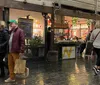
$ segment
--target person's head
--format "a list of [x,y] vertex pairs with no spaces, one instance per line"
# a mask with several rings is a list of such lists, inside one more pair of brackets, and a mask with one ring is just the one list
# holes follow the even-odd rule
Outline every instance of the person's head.
[[100,28],[100,20],[98,20],[97,22],[96,20],[95,28]]
[[6,27],[6,23],[4,21],[0,21],[0,30],[2,30]]
[[9,27],[10,25],[11,29],[14,29],[18,27],[18,24],[16,20],[10,20],[9,23]]

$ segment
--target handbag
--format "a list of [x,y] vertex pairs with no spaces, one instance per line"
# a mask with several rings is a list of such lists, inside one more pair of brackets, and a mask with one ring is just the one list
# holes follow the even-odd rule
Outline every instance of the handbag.
[[86,43],[86,47],[85,56],[90,55],[91,55],[91,52],[95,50],[94,49],[93,44],[100,32],[100,30],[95,37],[93,41],[87,41]]
[[17,74],[21,74],[25,73],[26,64],[26,60],[21,59],[20,57],[18,60],[17,58],[15,62],[14,73]]

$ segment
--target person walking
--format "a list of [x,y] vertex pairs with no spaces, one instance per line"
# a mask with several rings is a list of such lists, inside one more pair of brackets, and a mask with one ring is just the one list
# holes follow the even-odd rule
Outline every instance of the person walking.
[[4,77],[5,76],[5,72],[4,67],[8,68],[8,67],[4,61],[3,60],[5,57],[7,53],[7,49],[9,36],[7,31],[5,31],[5,29],[6,25],[4,21],[0,21],[0,66],[1,72],[0,77]]
[[[8,79],[4,81],[7,83],[8,82],[15,82],[15,78],[14,69],[16,59],[17,59],[21,58],[19,57],[22,56],[24,52],[25,40],[24,34],[23,30],[18,27],[18,24],[16,20],[10,20],[9,23],[10,28],[11,28],[10,34],[9,45],[9,49],[8,60],[9,74],[10,74]],[[26,68],[26,73],[28,77],[29,74],[29,70],[30,69]]]
[[82,58],[82,54],[84,50],[86,47],[88,41],[90,41],[91,34],[92,32],[95,28],[95,26],[96,22],[94,21],[92,22],[93,26],[93,29],[88,33],[84,42],[82,44],[81,42],[80,49],[80,55]]
[[93,68],[95,75],[99,74],[97,73],[100,72],[100,21],[97,21],[95,27],[95,28],[91,34],[90,39],[92,42],[93,40],[93,48],[95,49],[93,49],[95,52],[97,56],[96,64]]

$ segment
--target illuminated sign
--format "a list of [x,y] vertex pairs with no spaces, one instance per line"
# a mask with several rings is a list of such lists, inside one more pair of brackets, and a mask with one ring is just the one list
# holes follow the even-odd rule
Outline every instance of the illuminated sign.
[[70,46],[68,47],[63,47],[62,50],[62,59],[66,59],[75,58],[75,47],[73,46],[74,47]]

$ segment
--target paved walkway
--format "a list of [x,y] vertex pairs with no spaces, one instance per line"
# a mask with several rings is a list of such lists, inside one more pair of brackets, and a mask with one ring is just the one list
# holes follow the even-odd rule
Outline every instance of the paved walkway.
[[100,85],[100,76],[95,76],[93,75],[92,66],[93,66],[91,61],[85,61],[81,59],[77,59],[79,60],[65,60],[62,62],[58,63],[54,63],[50,64],[52,63],[41,62],[37,62],[32,60],[28,60],[27,63],[27,65],[30,69],[30,74],[29,78],[25,79],[16,79],[18,80],[14,83],[4,83],[4,79],[5,79],[7,78],[1,79],[0,80],[0,85]]

